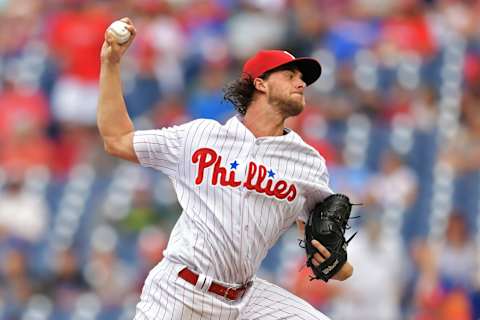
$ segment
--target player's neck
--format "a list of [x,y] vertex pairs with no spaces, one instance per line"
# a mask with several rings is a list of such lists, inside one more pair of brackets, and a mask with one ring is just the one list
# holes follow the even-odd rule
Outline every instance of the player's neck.
[[249,107],[247,112],[243,119],[244,124],[257,138],[261,137],[270,136],[280,136],[284,134],[284,126],[285,118],[279,113],[274,111],[270,106],[266,105],[261,105],[257,103],[253,103]]

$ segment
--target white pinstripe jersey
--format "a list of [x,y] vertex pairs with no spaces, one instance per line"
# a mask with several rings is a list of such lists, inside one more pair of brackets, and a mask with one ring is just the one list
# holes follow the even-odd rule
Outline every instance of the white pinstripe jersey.
[[198,119],[179,126],[155,130],[136,131],[134,137],[134,148],[141,165],[158,169],[170,178],[175,188],[183,212],[172,231],[165,255],[172,261],[190,266],[194,270],[223,282],[241,284],[251,279],[259,267],[261,262],[280,235],[288,229],[296,219],[305,219],[312,205],[332,192],[328,186],[328,174],[323,157],[290,129],[284,136],[263,137],[257,138],[242,124],[240,116],[232,117],[224,126],[213,120]]

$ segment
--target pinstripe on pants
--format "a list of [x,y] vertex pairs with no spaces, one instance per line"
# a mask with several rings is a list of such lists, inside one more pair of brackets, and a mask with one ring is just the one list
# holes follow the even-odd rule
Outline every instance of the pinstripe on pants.
[[185,266],[170,262],[168,259],[164,259],[149,273],[141,295],[141,300],[137,305],[135,320],[175,320],[180,319],[191,320],[210,319],[233,320],[254,320],[259,319],[274,320],[278,319],[301,320],[328,320],[328,318],[305,301],[283,289],[262,279],[255,278],[253,285],[242,299],[235,301],[228,301],[215,294],[202,291],[178,276],[178,272]]

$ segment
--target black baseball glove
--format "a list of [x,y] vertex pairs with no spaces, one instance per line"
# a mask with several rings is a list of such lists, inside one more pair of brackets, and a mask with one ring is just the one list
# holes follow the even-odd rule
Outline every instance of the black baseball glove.
[[[348,197],[342,194],[332,194],[316,205],[311,212],[305,227],[305,237],[304,241],[307,257],[307,266],[311,268],[314,274],[310,280],[320,279],[326,282],[338,272],[347,261],[347,245],[356,233],[346,241],[344,235],[347,228],[352,206]],[[320,242],[331,254],[328,258],[317,266],[313,264],[314,254],[317,253],[321,254],[311,243],[314,239]]]

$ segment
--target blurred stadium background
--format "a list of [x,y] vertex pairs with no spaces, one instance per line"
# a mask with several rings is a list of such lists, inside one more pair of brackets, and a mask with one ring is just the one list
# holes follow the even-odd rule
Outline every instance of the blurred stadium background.
[[234,109],[222,99],[222,86],[237,76],[244,59],[260,48],[285,48],[298,56],[313,55],[323,64],[323,76],[308,92],[308,110],[288,123],[327,158],[333,189],[351,195],[354,201],[365,204],[353,213],[360,215],[352,229],[361,231],[348,250],[355,269],[354,277],[343,283],[309,282],[295,230],[291,229],[270,252],[259,274],[297,293],[334,319],[387,320],[393,319],[438,320],[480,319],[479,251],[480,197],[480,2],[472,0],[176,0],[0,0],[0,319],[45,320],[131,319],[146,273],[158,261],[180,209],[167,179],[153,171],[112,159],[104,153],[95,125],[99,52],[105,28],[115,19],[130,15],[139,32],[123,63],[125,97],[138,129],[167,126],[200,117],[226,120]]

